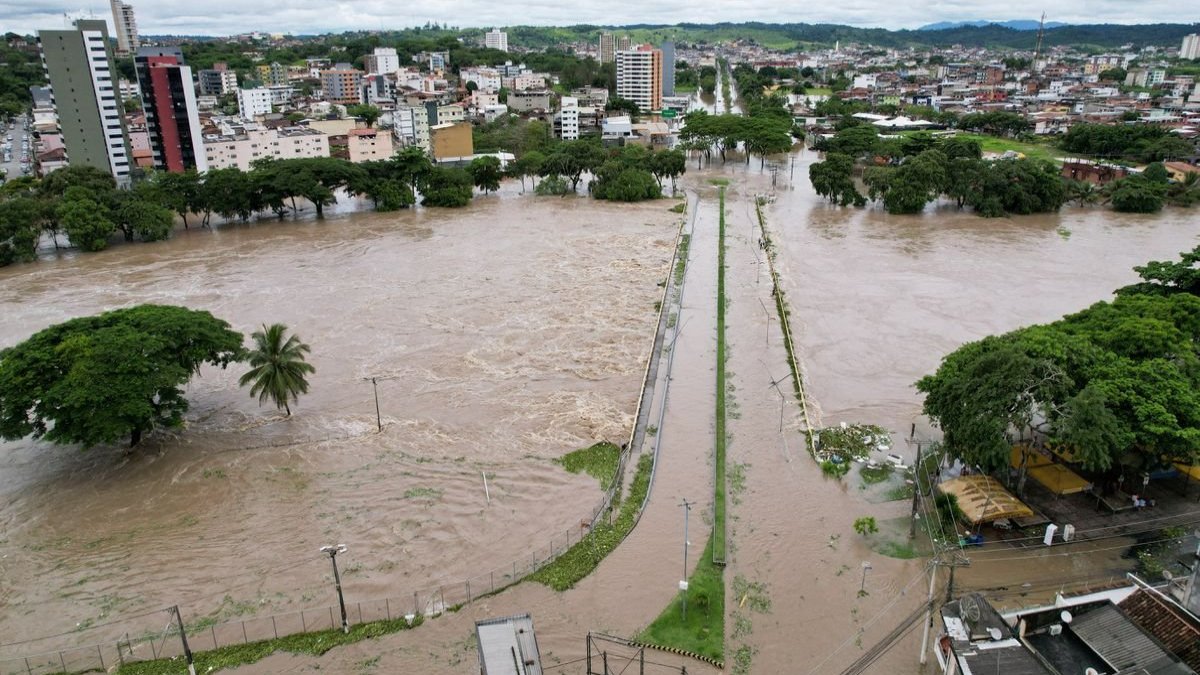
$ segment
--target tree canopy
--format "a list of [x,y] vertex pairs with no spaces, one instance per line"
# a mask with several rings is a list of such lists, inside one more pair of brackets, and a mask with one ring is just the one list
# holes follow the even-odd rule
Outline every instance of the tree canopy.
[[39,331],[24,342],[0,352],[0,437],[13,440],[30,436],[61,444],[78,443],[85,448],[129,438],[132,446],[155,427],[179,427],[189,406],[182,388],[205,362],[223,368],[243,357],[242,335],[209,313],[175,306],[143,305],[70,320]]
[[[1200,456],[1200,300],[1186,283],[1176,287],[1150,282],[1125,288],[1113,302],[1103,302],[1049,324],[1032,326],[965,345],[944,358],[937,372],[921,379],[916,388],[926,395],[924,411],[944,432],[945,445],[953,455],[990,471],[1007,465],[1010,440],[1035,430],[1076,449],[1085,470],[1101,472],[1122,468],[1145,471],[1172,461],[1198,461]],[[1176,278],[1166,263],[1154,263],[1139,269],[1145,279]],[[1199,252],[1184,254],[1185,261]]]

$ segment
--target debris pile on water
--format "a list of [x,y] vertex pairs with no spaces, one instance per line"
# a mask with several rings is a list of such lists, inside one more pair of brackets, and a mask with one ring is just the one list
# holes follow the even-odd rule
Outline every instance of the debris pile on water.
[[866,461],[873,451],[886,452],[892,448],[891,434],[883,427],[867,424],[848,424],[843,422],[840,426],[823,428],[815,432],[814,439],[817,460],[823,462],[832,462],[836,464],[846,464],[852,461]]

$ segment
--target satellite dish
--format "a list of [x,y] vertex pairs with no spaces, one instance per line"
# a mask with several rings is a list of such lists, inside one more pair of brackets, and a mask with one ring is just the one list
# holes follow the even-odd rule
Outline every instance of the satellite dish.
[[963,612],[963,616],[967,618],[969,621],[976,622],[980,620],[980,609],[973,598],[967,597],[962,600],[961,605]]
[[1072,622],[1073,618],[1072,614],[1067,610],[1063,610],[1060,614],[1060,618],[1063,624],[1069,624]]
[[988,630],[989,635],[993,641],[998,641],[1002,639],[1002,633],[1000,629],[996,627],[989,627]]

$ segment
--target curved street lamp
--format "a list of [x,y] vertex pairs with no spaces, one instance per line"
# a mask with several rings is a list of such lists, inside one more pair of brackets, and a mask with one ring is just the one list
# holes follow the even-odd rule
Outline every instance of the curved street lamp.
[[332,565],[336,589],[338,597],[341,617],[343,632],[348,634],[349,627],[340,578],[336,560],[336,554],[347,552],[347,547],[343,544],[329,545],[321,547],[320,551],[329,555]]

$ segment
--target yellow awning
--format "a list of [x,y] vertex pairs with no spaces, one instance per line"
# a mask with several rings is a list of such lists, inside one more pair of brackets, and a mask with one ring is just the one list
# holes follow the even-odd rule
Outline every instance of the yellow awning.
[[1059,464],[1051,464],[1030,469],[1028,474],[1056,495],[1074,494],[1087,490],[1090,483],[1066,467]]
[[1052,460],[1040,452],[1034,449],[1028,449],[1027,446],[1019,445],[1015,445],[1011,447],[1010,458],[1010,463],[1013,468],[1019,468],[1024,460],[1026,468],[1032,468],[1052,464]]
[[1200,465],[1189,465],[1178,462],[1174,463],[1175,468],[1185,475],[1185,477],[1196,480],[1200,480]]
[[997,480],[985,475],[971,475],[948,480],[938,485],[938,489],[945,494],[952,494],[956,496],[958,505],[971,524],[985,523],[1005,518],[1021,518],[1033,516],[1035,512],[1006,490]]

